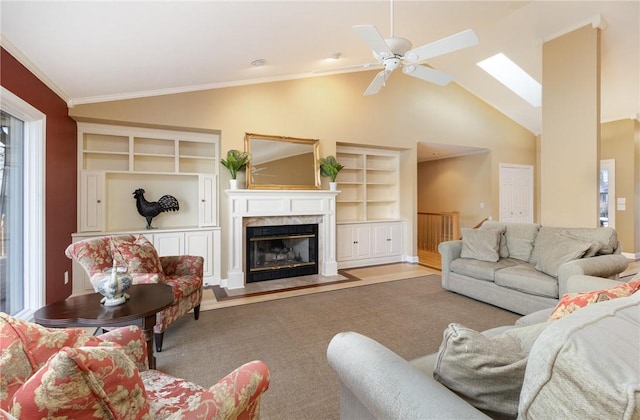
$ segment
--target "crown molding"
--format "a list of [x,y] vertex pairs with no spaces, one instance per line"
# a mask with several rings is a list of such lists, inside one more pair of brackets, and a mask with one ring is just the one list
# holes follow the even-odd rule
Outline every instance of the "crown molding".
[[29,71],[35,76],[57,95],[66,102],[69,103],[70,99],[69,95],[61,88],[49,78],[30,60],[14,45],[0,34],[0,45]]

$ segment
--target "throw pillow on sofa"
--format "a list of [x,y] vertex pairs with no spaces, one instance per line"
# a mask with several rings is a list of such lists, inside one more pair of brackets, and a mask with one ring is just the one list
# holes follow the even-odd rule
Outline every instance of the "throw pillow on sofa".
[[618,298],[630,296],[640,290],[640,278],[613,288],[596,291],[579,293],[570,293],[564,294],[550,316],[549,320],[556,320],[568,315],[576,310],[591,304]]
[[517,413],[520,393],[522,386],[529,352],[536,338],[548,324],[546,322],[525,327],[513,328],[503,333],[490,337],[458,324],[450,324],[443,334],[443,341],[438,352],[433,374],[435,379],[463,397],[472,405],[493,415],[515,417]]
[[501,231],[493,229],[479,229],[461,228],[462,240],[461,258],[468,258],[492,262],[496,262],[500,259],[499,252]]
[[484,224],[479,229],[488,230],[498,230],[500,233],[499,256],[501,258],[509,258],[509,251],[507,245],[507,240],[505,235],[506,231],[506,226],[496,226]]
[[134,363],[121,349],[114,347],[64,347],[47,361],[47,363],[22,385],[14,395],[10,413],[18,418],[100,418],[109,419],[116,418],[139,419],[151,418],[143,383]]
[[590,242],[572,238],[561,234],[555,234],[552,241],[540,251],[537,264],[535,265],[536,270],[541,271],[551,276],[558,277],[558,271],[561,265],[567,262],[581,258],[585,253],[593,244]]
[[133,242],[114,237],[110,238],[110,248],[113,259],[117,266],[126,266],[128,272],[131,276],[134,284],[155,282],[154,283],[165,281],[162,266],[159,257],[155,248],[147,238],[140,234]]

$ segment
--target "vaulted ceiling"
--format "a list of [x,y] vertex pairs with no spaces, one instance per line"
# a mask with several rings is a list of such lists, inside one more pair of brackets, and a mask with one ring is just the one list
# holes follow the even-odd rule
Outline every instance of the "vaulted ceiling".
[[[467,29],[473,29],[479,37],[479,45],[428,60],[427,65],[452,74],[455,82],[534,133],[540,133],[541,111],[521,99],[479,68],[475,63],[499,52],[507,54],[542,84],[542,43],[587,24],[602,22],[602,121],[637,117],[640,113],[640,1],[394,1],[392,23],[390,1],[334,1],[330,0],[246,1],[5,1],[0,2],[2,45],[67,101],[68,105],[306,77],[325,77],[332,72],[365,70],[364,68],[344,70],[348,66],[374,62],[371,52],[352,29],[352,25],[373,24],[386,37],[392,35],[407,38],[417,47]],[[393,87],[393,77],[408,77],[396,71],[380,94]],[[325,59],[340,52],[340,61],[330,63]],[[264,58],[265,66],[253,67],[251,61]],[[352,87],[363,92],[367,85]]]

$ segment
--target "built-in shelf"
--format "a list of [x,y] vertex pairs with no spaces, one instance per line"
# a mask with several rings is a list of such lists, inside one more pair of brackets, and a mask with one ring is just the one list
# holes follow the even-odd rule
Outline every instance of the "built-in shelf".
[[336,155],[337,159],[345,168],[338,175],[338,188],[341,192],[337,201],[337,222],[382,220],[395,219],[399,217],[399,193],[398,189],[399,175],[399,157],[398,152],[393,150],[371,149],[348,146],[338,146]]

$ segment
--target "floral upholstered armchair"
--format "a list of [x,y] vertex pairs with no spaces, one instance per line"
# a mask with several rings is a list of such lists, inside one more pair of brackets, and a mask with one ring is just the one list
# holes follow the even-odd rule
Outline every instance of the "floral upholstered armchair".
[[68,246],[65,253],[69,258],[78,262],[86,271],[95,290],[98,282],[104,276],[104,270],[112,267],[114,262],[119,266],[126,266],[134,284],[149,283],[166,283],[172,287],[174,298],[174,304],[157,314],[156,324],[154,328],[154,338],[156,351],[160,352],[162,348],[164,332],[172,323],[188,312],[193,309],[195,320],[199,319],[199,311],[202,298],[203,274],[203,258],[199,256],[169,256],[159,257],[153,245],[142,235],[120,235],[116,236],[105,236],[78,241]]
[[136,326],[120,327],[100,336],[93,336],[81,329],[50,329],[12,317],[0,311],[0,419],[14,417],[18,419],[52,418],[141,419],[236,419],[258,419],[260,399],[269,386],[269,370],[262,361],[247,362],[208,389],[158,371],[148,369],[144,333]]

